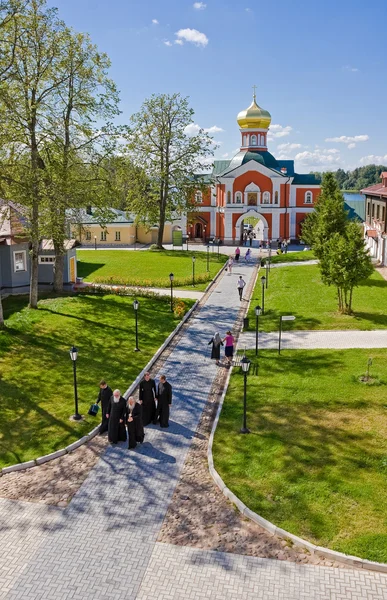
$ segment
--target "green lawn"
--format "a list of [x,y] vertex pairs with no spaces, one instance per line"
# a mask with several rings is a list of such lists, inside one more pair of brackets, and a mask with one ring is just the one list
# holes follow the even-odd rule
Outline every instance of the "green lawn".
[[[87,415],[87,410],[98,394],[98,382],[105,377],[113,389],[117,387],[124,392],[178,323],[171,312],[167,299],[139,297],[139,345],[141,352],[134,352],[135,344],[133,298],[110,295],[100,296],[86,296],[40,299],[38,311],[26,308],[27,298],[8,298],[3,302],[7,328],[0,333],[0,467],[29,460],[66,446],[88,432],[100,422],[100,416],[94,418]],[[80,413],[87,416],[83,422],[73,422],[68,419],[74,412],[73,376],[69,350],[73,344],[78,347],[79,355],[77,363],[79,402]],[[189,308],[193,302],[189,300],[184,302]]]
[[[318,265],[301,265],[272,268],[269,275],[269,285],[265,293],[265,315],[260,317],[259,327],[264,331],[273,331],[279,329],[279,315],[296,315],[296,320],[290,327],[301,330],[318,330],[322,329],[337,330],[354,329],[367,330],[387,328],[387,283],[376,270],[372,276],[354,290],[353,302],[354,316],[338,314],[337,307],[336,289],[322,284]],[[249,312],[251,330],[255,327],[254,309],[257,304],[262,305],[262,295],[261,276],[266,274],[266,269],[261,269],[254,292]]]
[[[333,351],[312,350],[304,351],[284,351],[280,358],[275,351],[260,351],[258,376],[249,373],[247,398],[249,435],[238,434],[242,423],[243,377],[239,370],[234,369],[215,436],[214,449],[215,466],[228,487],[250,508],[285,530],[323,546],[372,560],[387,563],[387,350],[356,350]],[[375,377],[375,385],[366,385],[358,380],[364,374],[369,356],[374,357],[370,375]]]
[[[169,273],[174,272],[174,286],[185,286],[191,289],[204,290],[210,280],[214,278],[227,259],[225,255],[218,256],[217,252],[213,252],[211,247],[209,255],[209,273],[207,269],[207,254],[202,252],[170,251],[143,251],[99,250],[95,251],[87,250],[77,250],[78,268],[78,275],[89,282],[118,284],[151,287],[163,287],[168,288],[170,284]],[[192,287],[193,265],[192,256],[195,256],[195,288]]]
[[288,263],[302,261],[302,262],[312,260],[316,258],[312,250],[306,250],[304,251],[283,253],[278,255],[276,254],[271,256],[271,263]]

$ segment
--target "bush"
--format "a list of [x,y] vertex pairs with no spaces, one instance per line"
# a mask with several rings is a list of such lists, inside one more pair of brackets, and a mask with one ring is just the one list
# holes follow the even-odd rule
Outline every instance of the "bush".
[[149,248],[150,251],[164,251],[165,249],[163,247],[161,248],[158,247],[157,244],[152,244]]

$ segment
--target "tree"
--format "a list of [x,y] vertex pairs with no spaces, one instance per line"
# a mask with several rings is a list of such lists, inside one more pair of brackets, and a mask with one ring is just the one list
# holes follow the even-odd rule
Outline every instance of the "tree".
[[128,147],[129,155],[134,167],[131,171],[130,187],[136,189],[128,195],[128,209],[133,211],[139,220],[150,225],[159,224],[157,246],[162,249],[165,222],[174,215],[188,212],[192,208],[194,190],[201,186],[195,180],[195,174],[208,168],[207,158],[213,155],[213,140],[201,129],[192,136],[188,136],[186,128],[193,123],[194,111],[189,107],[188,100],[177,93],[170,95],[154,95],[143,103],[141,110],[131,117],[131,125],[127,130]]
[[371,275],[373,268],[370,256],[366,250],[360,225],[354,222],[347,222],[344,234],[339,233],[335,233],[328,242],[320,263],[323,283],[336,286],[337,290],[339,311],[346,314],[352,314],[353,289],[362,281]]

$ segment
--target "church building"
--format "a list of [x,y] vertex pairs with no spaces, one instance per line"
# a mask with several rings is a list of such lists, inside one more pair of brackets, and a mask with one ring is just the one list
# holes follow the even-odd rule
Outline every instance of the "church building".
[[242,239],[245,219],[252,217],[258,223],[259,239],[266,241],[271,240],[298,240],[301,235],[301,225],[307,214],[313,211],[315,202],[320,192],[320,185],[313,174],[297,174],[294,170],[294,160],[278,160],[268,151],[267,138],[271,120],[271,114],[257,105],[255,91],[253,101],[249,107],[238,114],[237,121],[240,129],[241,143],[239,152],[230,160],[215,160],[212,175],[207,176],[208,188],[205,192],[197,191],[195,199],[197,207],[196,211],[188,215],[186,226],[189,238],[217,238],[228,244],[239,244]]

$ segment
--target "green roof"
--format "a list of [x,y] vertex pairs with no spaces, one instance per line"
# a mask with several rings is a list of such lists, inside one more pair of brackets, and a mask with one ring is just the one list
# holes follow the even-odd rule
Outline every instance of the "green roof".
[[231,161],[227,160],[215,160],[212,174],[214,175],[218,175],[225,171],[229,166]]
[[293,184],[306,185],[319,185],[321,182],[316,178],[314,174],[295,174],[294,177]]

